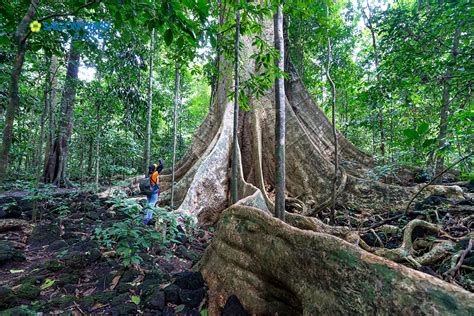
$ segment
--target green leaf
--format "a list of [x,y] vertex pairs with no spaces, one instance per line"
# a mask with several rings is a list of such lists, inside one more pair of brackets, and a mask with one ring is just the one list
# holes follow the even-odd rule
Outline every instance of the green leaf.
[[141,298],[139,296],[133,295],[131,298],[131,300],[134,304],[139,305],[141,301]]
[[175,312],[178,313],[179,313],[184,310],[185,306],[186,305],[178,305],[177,307],[176,305]]
[[419,135],[422,135],[426,133],[429,129],[429,124],[425,122],[424,122],[419,125],[421,126],[418,126],[417,131]]
[[166,30],[164,34],[164,39],[167,46],[168,44],[168,46],[172,43],[173,39],[173,33],[171,29],[170,28]]
[[217,41],[215,36],[213,35],[211,35],[210,38],[210,42],[212,47],[215,48],[217,45]]
[[202,309],[200,312],[201,316],[208,316],[208,312],[207,309]]
[[48,278],[48,280],[47,278],[41,287],[40,286],[41,290],[44,290],[51,287],[53,284],[54,286],[55,280],[51,279]]
[[423,142],[422,146],[425,148],[429,147],[437,142],[437,139],[435,138],[431,139],[427,139]]
[[403,134],[409,139],[412,140],[418,137],[419,137],[419,136],[418,132],[414,129],[409,129],[411,128],[403,130]]

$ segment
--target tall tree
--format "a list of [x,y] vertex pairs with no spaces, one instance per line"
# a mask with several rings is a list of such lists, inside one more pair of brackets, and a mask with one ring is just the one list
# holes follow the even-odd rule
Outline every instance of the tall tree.
[[238,131],[239,109],[239,56],[240,34],[240,0],[237,1],[236,13],[235,20],[236,18],[235,43],[235,56],[234,91],[234,107],[233,130],[233,137],[232,164],[231,187],[231,202],[235,204],[238,200],[238,181],[239,163],[237,159],[239,153],[238,144]]
[[60,116],[57,131],[44,173],[44,182],[51,183],[60,186],[64,184],[69,186],[69,181],[66,176],[66,165],[69,148],[69,142],[72,134],[73,126],[73,112],[76,93],[76,89],[78,78],[78,74],[80,59],[80,53],[76,45],[78,44],[73,40],[70,45],[69,57],[68,62],[65,82],[62,95]]
[[28,10],[24,16],[15,33],[14,43],[16,47],[16,55],[11,75],[11,79],[9,91],[9,101],[6,111],[5,124],[3,132],[2,146],[0,154],[0,179],[5,179],[6,172],[8,171],[9,158],[9,154],[13,136],[13,126],[15,115],[20,104],[19,91],[19,83],[24,61],[26,49],[26,41],[28,34],[27,30],[35,15],[39,1],[40,0],[31,0]]
[[152,129],[151,127],[152,109],[152,101],[153,93],[152,89],[153,85],[153,64],[154,42],[155,28],[153,28],[151,33],[150,50],[149,62],[148,95],[147,120],[146,136],[145,153],[145,166],[144,171],[146,175],[148,166],[150,165],[151,139]]
[[276,13],[274,15],[274,42],[275,48],[278,52],[278,58],[274,61],[279,72],[275,80],[275,112],[276,116],[275,129],[275,156],[276,162],[275,167],[275,216],[282,220],[285,220],[285,175],[285,127],[286,123],[285,116],[285,89],[283,73],[284,75],[284,55],[283,22],[282,4],[278,5]]
[[[366,4],[368,13],[366,13],[365,8],[362,8],[362,13],[364,17],[364,21],[366,26],[369,30],[371,34],[371,40],[374,57],[375,71],[375,76],[379,87],[381,83],[381,79],[379,71],[379,55],[377,43],[376,38],[376,34],[375,29],[373,23],[373,17],[371,12],[371,8],[368,1]],[[385,140],[384,121],[382,105],[380,102],[377,102],[377,116],[378,126],[380,134],[380,153],[385,162]]]
[[173,121],[173,138],[172,171],[171,194],[171,201],[170,205],[173,210],[174,208],[175,183],[175,173],[176,153],[177,131],[177,111],[179,104],[179,100],[180,78],[179,65],[180,64],[176,63],[175,68],[175,94],[174,98]]
[[335,223],[335,209],[336,201],[337,179],[337,175],[339,166],[338,159],[338,143],[336,127],[336,87],[334,82],[331,76],[330,71],[332,55],[331,43],[331,39],[329,35],[329,23],[330,17],[328,4],[326,2],[326,15],[328,23],[327,30],[327,58],[325,70],[325,74],[327,79],[330,84],[331,90],[331,101],[332,123],[332,130],[334,145],[334,175],[332,183],[331,203],[330,222],[333,226]]
[[[458,52],[460,33],[461,35],[461,29],[459,25],[454,32],[453,39],[453,43],[451,51],[451,60],[448,64],[444,75],[443,80],[442,103],[440,111],[440,116],[439,131],[437,139],[438,143],[438,152],[442,151],[446,144],[446,139],[448,127],[447,124],[448,124],[449,106],[451,101],[450,99],[451,83],[450,83],[453,70],[456,64],[457,59],[459,52]],[[436,162],[436,174],[441,173],[444,169],[444,154],[439,152],[439,156]],[[439,178],[438,182],[442,182],[442,178]]]
[[54,54],[51,58],[50,71],[50,80],[48,102],[48,130],[46,142],[46,146],[43,165],[43,170],[46,169],[49,157],[52,151],[52,145],[54,141],[56,126],[56,118],[55,114],[57,101],[57,89],[58,77],[57,75],[59,70],[58,57]]

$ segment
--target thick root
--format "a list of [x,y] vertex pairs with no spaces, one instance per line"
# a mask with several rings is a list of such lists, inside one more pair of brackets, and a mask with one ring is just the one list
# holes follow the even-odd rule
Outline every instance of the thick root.
[[393,249],[380,248],[375,250],[375,254],[382,256],[399,263],[407,261],[412,264],[416,268],[420,268],[423,266],[431,265],[446,257],[448,255],[454,250],[455,243],[448,240],[437,241],[430,251],[418,257],[416,255],[416,251],[413,244],[412,237],[415,228],[421,228],[438,234],[442,232],[440,227],[431,223],[417,219],[416,219],[411,221],[405,226],[404,231],[402,244],[399,248]]
[[290,222],[298,222],[300,228],[292,227],[256,208],[238,205],[234,205],[222,214],[216,235],[201,261],[200,268],[209,286],[209,315],[218,315],[227,298],[232,294],[236,294],[248,311],[255,314],[278,313],[279,315],[364,314],[402,314],[406,315],[435,314],[468,315],[474,313],[474,295],[456,286],[366,252],[357,247],[329,234],[300,229],[320,227],[320,223],[308,221],[297,215],[289,215]]

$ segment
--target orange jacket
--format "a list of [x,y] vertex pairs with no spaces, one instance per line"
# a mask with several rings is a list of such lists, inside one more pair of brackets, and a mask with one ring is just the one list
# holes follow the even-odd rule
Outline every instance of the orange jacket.
[[150,177],[150,184],[159,184],[159,175],[158,171],[155,171]]

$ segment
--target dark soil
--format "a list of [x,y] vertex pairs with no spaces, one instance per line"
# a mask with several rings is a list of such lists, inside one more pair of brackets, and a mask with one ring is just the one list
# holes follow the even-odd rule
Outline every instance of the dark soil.
[[37,198],[32,201],[31,194],[23,192],[11,192],[0,195],[0,314],[5,315],[54,314],[70,313],[78,314],[133,315],[137,314],[152,315],[200,315],[206,308],[206,286],[199,272],[193,272],[192,267],[200,258],[208,243],[209,233],[195,232],[186,234],[182,228],[176,241],[164,247],[153,245],[148,249],[143,249],[139,254],[143,262],[125,267],[121,259],[114,251],[99,244],[95,237],[95,228],[107,227],[124,219],[123,214],[112,209],[110,201],[100,199],[92,193],[73,190],[51,192],[36,194]]

